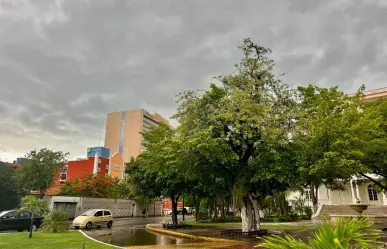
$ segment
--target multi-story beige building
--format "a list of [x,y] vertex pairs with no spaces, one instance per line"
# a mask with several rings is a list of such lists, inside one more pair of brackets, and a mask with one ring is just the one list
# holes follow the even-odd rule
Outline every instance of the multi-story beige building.
[[160,115],[156,113],[152,114],[143,109],[131,110],[108,113],[106,122],[105,143],[105,147],[110,149],[110,153],[114,154],[117,152],[121,154],[124,162],[129,162],[131,157],[136,158],[141,152],[145,150],[144,146],[142,144],[143,140],[141,132],[146,131],[150,126],[159,124],[159,122],[163,122],[169,125],[168,121]]

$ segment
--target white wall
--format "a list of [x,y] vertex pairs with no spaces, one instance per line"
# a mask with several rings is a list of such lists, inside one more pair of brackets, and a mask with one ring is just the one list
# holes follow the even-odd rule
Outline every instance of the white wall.
[[[87,210],[92,209],[109,209],[112,213],[114,217],[132,217],[132,215],[136,217],[141,216],[142,212],[146,206],[134,200],[122,199],[96,198],[77,197],[59,196],[46,197],[49,204],[49,207],[52,211],[55,202],[60,203],[76,203],[76,215],[80,215]],[[148,215],[153,216],[155,210],[156,216],[161,216],[162,212],[162,204],[160,200],[156,200],[155,203],[148,204]]]

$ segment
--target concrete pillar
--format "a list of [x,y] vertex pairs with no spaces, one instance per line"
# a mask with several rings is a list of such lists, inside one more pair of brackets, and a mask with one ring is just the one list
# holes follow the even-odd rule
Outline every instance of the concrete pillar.
[[359,189],[359,187],[356,181],[355,183],[356,188],[357,200],[359,200],[361,202],[360,194]]
[[98,172],[99,158],[98,151],[95,155],[94,162],[93,174],[96,175]]
[[350,180],[350,184],[352,199],[352,203],[355,204],[356,203],[356,199],[354,190],[353,185],[353,180],[352,179]]
[[385,193],[385,191],[382,192],[383,200],[383,205],[387,206],[387,197]]

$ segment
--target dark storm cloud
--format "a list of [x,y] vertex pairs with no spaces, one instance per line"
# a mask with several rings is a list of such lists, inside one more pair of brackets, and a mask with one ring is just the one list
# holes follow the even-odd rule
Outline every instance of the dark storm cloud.
[[201,0],[183,1],[179,0],[157,1],[143,0],[139,1],[109,0],[24,1],[8,0],[0,3],[0,146],[15,154],[23,154],[30,148],[48,147],[68,151],[74,156],[83,156],[86,147],[99,144],[107,112],[125,109],[149,108],[151,112],[156,111],[167,117],[171,116],[176,108],[174,95],[184,90],[204,87],[213,81],[212,77],[233,71],[233,65],[242,57],[237,48],[246,37],[272,49],[278,73],[285,73],[284,82],[296,85],[314,83],[323,86],[331,86],[339,84],[341,89],[350,92],[354,91],[363,83],[370,89],[385,86],[386,69],[387,8],[383,1],[348,1],[297,1],[241,1],[225,0],[207,1]]

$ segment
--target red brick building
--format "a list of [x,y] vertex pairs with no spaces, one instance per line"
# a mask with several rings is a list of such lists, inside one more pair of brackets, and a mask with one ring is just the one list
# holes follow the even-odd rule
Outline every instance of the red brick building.
[[97,153],[95,155],[84,159],[80,159],[73,161],[68,161],[58,173],[53,186],[47,190],[47,195],[55,195],[59,193],[60,187],[64,186],[65,182],[75,180],[73,179],[79,178],[86,174],[103,175],[107,175],[109,172],[109,158],[100,157]]

